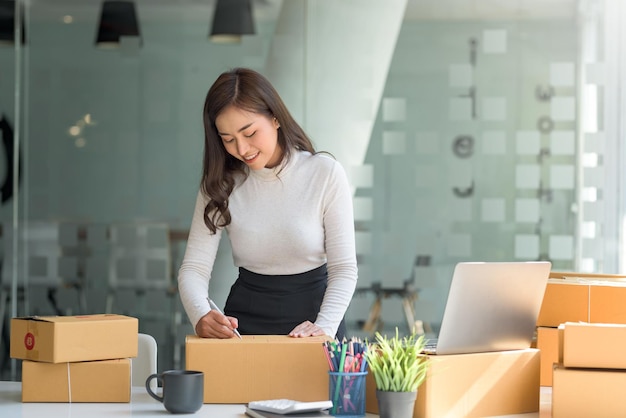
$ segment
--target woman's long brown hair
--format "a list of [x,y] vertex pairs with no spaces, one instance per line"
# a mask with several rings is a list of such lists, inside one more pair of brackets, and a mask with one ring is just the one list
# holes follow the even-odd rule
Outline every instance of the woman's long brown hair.
[[208,203],[204,210],[204,222],[213,235],[218,228],[227,226],[232,221],[228,206],[228,199],[234,187],[236,174],[247,176],[247,168],[243,162],[228,154],[218,133],[215,123],[216,118],[226,107],[231,105],[240,109],[278,119],[280,126],[278,133],[278,143],[283,152],[283,160],[290,158],[294,150],[305,150],[315,154],[313,144],[304,131],[293,118],[277,92],[269,81],[259,73],[246,68],[235,68],[220,75],[208,91],[204,104],[203,117],[205,140],[201,189],[208,199]]

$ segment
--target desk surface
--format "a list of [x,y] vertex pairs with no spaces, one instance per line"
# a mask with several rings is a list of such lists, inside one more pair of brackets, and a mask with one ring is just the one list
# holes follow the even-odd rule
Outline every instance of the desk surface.
[[[133,387],[131,403],[21,403],[21,382],[14,382],[0,381],[0,417],[5,418],[39,418],[44,417],[49,418],[74,417],[107,418],[114,416],[139,416],[143,418],[164,417],[169,415],[160,403],[150,397],[142,387]],[[231,418],[245,418],[245,405],[241,404],[230,405],[226,404],[205,404],[196,414],[188,416]],[[541,408],[539,413],[512,415],[506,417],[543,418],[548,418],[552,415],[550,409],[551,388],[542,386],[541,397]],[[377,417],[377,415],[367,414],[369,418]]]

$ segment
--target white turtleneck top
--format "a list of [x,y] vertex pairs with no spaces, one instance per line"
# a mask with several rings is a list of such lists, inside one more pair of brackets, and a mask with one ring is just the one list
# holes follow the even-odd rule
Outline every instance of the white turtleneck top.
[[[351,190],[343,167],[329,155],[293,152],[290,161],[273,169],[250,170],[249,176],[242,182],[237,182],[229,198],[229,204],[232,220],[225,228],[230,239],[235,266],[263,275],[288,275],[306,272],[327,263],[328,283],[321,307],[315,323],[330,336],[334,336],[351,300],[357,281],[357,270]],[[184,257],[178,276],[179,291],[182,303],[193,327],[210,310],[207,298],[209,283],[223,229],[212,235],[204,223],[203,214],[207,199],[200,191],[197,198]]]

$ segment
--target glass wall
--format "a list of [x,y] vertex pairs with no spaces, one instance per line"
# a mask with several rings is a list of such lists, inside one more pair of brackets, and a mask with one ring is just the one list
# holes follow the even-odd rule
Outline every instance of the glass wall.
[[[351,332],[357,334],[422,320],[428,331],[437,331],[454,265],[460,261],[551,260],[554,270],[617,273],[623,269],[624,159],[623,97],[625,88],[618,76],[626,64],[618,59],[626,44],[616,25],[625,8],[616,0],[519,0],[514,2],[438,0],[252,0],[256,32],[231,45],[208,40],[216,0],[134,0],[142,38],[124,37],[118,49],[98,49],[95,44],[102,0],[22,0],[26,43],[0,47],[0,111],[3,117],[2,282],[4,309],[1,370],[9,370],[7,322],[10,316],[117,312],[140,317],[140,331],[154,335],[160,343],[159,370],[181,365],[185,334],[193,332],[179,303],[175,283],[200,179],[203,137],[201,108],[209,86],[222,71],[239,65],[259,70],[272,80],[294,115],[321,149],[331,152],[346,168],[353,186],[360,287],[346,316]],[[212,298],[222,306],[236,275],[227,239],[222,242],[211,283]],[[387,291],[383,306],[373,304],[382,289]]]

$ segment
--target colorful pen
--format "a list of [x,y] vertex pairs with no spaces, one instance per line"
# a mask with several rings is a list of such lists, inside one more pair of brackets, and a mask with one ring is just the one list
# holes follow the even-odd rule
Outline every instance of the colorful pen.
[[[211,308],[215,310],[221,314],[224,315],[224,314],[220,309],[211,299],[207,297],[207,299]],[[241,336],[237,329],[233,329],[233,331],[238,338],[241,339],[243,338]]]

